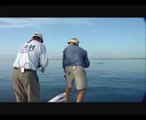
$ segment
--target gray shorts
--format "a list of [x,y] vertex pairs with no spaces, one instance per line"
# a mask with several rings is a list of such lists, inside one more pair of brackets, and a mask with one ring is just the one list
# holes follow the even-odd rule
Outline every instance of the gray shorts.
[[65,74],[67,79],[68,87],[71,88],[72,88],[74,82],[75,84],[76,89],[79,89],[77,90],[81,89],[85,89],[87,86],[87,79],[86,72],[85,68],[78,66],[68,66],[66,67],[65,68]]

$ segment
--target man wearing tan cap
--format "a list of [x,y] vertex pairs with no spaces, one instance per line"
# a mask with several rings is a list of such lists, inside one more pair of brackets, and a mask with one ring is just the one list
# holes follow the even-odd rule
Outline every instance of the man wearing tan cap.
[[65,74],[66,79],[67,81],[66,94],[67,102],[71,102],[71,97],[70,99],[71,93],[71,92],[73,85],[73,81],[75,84],[75,86],[78,91],[79,91],[76,100],[76,102],[82,102],[84,97],[85,91],[87,87],[87,77],[85,68],[88,68],[90,66],[90,62],[88,58],[87,51],[80,47],[79,46],[79,40],[77,38],[73,38],[68,42],[69,46],[68,46],[64,49],[63,54],[62,64]]
[[16,101],[19,102],[40,102],[40,90],[39,79],[37,75],[37,69],[40,69],[41,67],[42,72],[44,71],[48,64],[48,60],[47,51],[45,45],[41,43],[43,43],[43,37],[41,33],[36,32],[32,35],[32,39],[21,46],[19,50],[16,58],[13,64],[14,69],[13,72],[13,76],[14,90],[16,97]]

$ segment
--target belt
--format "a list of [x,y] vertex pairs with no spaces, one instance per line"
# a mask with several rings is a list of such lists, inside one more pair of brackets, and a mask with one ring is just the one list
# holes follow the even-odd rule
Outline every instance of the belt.
[[[25,69],[25,71],[30,71],[37,72],[31,69]],[[14,69],[18,70],[22,70],[20,68],[14,67]]]

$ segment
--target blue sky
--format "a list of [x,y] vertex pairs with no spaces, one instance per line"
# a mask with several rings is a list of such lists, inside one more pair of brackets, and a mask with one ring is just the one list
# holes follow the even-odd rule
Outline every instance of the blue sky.
[[21,44],[30,40],[33,33],[35,32],[39,32],[43,33],[44,43],[46,46],[49,58],[62,58],[62,52],[64,48],[68,45],[67,43],[71,38],[75,37],[80,40],[80,46],[88,51],[89,58],[132,58],[141,58],[145,57],[145,33],[146,35],[145,26],[145,22],[143,18],[99,18],[101,17],[93,18],[71,18],[67,17],[61,18],[29,18],[22,18],[16,17],[18,18],[0,18],[0,58],[15,58],[18,50]]

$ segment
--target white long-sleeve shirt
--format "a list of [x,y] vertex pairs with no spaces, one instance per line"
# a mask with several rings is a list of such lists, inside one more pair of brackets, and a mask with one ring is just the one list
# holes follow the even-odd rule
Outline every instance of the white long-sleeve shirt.
[[35,71],[37,70],[38,66],[43,67],[41,68],[46,68],[48,64],[48,59],[46,47],[44,46],[45,45],[35,40],[32,40],[32,41],[25,43],[21,46],[19,50],[16,58],[13,64],[13,67],[21,68],[24,67],[26,69],[31,69]]

